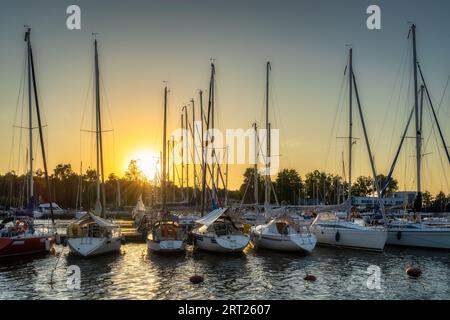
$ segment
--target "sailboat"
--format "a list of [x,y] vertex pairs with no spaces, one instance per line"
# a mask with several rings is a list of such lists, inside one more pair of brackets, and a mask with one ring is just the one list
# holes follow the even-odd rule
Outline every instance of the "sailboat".
[[[416,151],[417,170],[416,175],[417,191],[416,198],[414,202],[414,221],[402,220],[394,220],[387,223],[388,235],[387,244],[391,245],[432,248],[441,249],[450,249],[450,228],[439,225],[434,225],[428,222],[424,223],[421,218],[422,204],[421,179],[422,136],[422,115],[424,95],[425,93],[428,100],[449,164],[450,162],[450,155],[435,112],[417,57],[416,48],[416,27],[413,23],[410,30],[410,35],[412,35],[413,53],[414,94],[414,107],[411,113],[405,130],[398,149],[384,188],[386,187],[394,169],[413,114],[415,115]],[[422,81],[420,90],[418,87],[418,70]],[[419,92],[421,103],[419,106]]]
[[187,241],[187,236],[183,228],[178,222],[178,218],[169,214],[167,207],[167,187],[166,166],[167,152],[166,148],[167,106],[167,97],[168,89],[165,85],[164,94],[164,114],[163,137],[163,150],[162,173],[161,186],[162,206],[161,210],[155,218],[151,217],[147,230],[147,247],[149,251],[156,252],[162,252],[171,253],[184,251]]
[[102,140],[102,133],[100,105],[100,82],[97,39],[94,40],[95,60],[95,87],[96,109],[96,148],[97,168],[96,172],[97,176],[97,194],[95,213],[89,212],[78,219],[67,227],[67,242],[72,252],[83,257],[91,257],[96,255],[119,251],[121,247],[122,239],[120,226],[106,219],[106,206],[104,184],[103,149]]
[[249,236],[244,232],[242,219],[229,208],[217,208],[209,213],[209,214],[195,221],[198,225],[192,232],[194,237],[196,246],[201,250],[224,253],[240,252],[246,248],[249,242]]
[[33,152],[28,152],[29,158],[29,164],[27,193],[28,202],[26,210],[14,212],[13,216],[5,218],[0,224],[0,257],[16,256],[50,251],[51,246],[54,242],[54,220],[50,187],[43,136],[41,118],[35,72],[31,41],[31,29],[27,28],[25,36],[27,59],[28,93],[28,111],[29,121],[28,125],[29,137],[29,150],[33,150],[33,96],[34,96],[41,149],[45,174],[49,196],[49,206],[53,228],[39,228],[34,223],[34,214],[35,202],[33,176]]
[[[311,229],[317,238],[317,244],[377,251],[383,251],[387,237],[387,232],[385,227],[371,227],[355,223],[348,219],[349,214],[345,220],[338,218],[336,212],[320,212],[311,225]],[[365,140],[369,155],[372,172],[375,180],[377,176],[375,167],[362,113],[359,96],[352,64],[353,54],[352,47],[349,50],[349,62],[348,66],[349,82],[349,108],[350,106],[349,119],[349,180],[348,201],[351,208],[351,179],[352,157],[352,147],[354,140],[352,136],[352,119],[353,87],[355,90],[359,113],[364,133]],[[380,203],[384,217],[384,209],[382,201]],[[378,184],[376,183],[378,195],[380,194]]]
[[[257,168],[258,153],[255,154],[256,159],[254,169],[255,209],[256,221],[264,219],[271,219],[267,222],[259,225],[252,226],[250,230],[252,243],[255,247],[283,251],[296,251],[311,252],[314,248],[316,244],[316,238],[309,230],[304,228],[285,212],[283,208],[277,209],[270,208],[270,197],[272,185],[270,179],[270,134],[269,111],[269,78],[271,67],[270,62],[266,63],[266,144],[267,148],[266,153],[265,191],[264,216],[259,212],[258,199],[258,166]],[[255,126],[255,137],[256,151],[260,149],[256,138],[256,123]],[[276,195],[274,193],[277,203]]]
[[[222,205],[217,191],[219,176],[222,177],[219,165],[215,166],[218,162],[214,143],[209,147],[209,142],[214,140],[214,136],[209,136],[210,128],[214,130],[215,94],[215,65],[211,62],[211,71],[209,87],[208,112],[206,118],[206,136],[205,140],[202,133],[202,211],[201,209],[202,218],[196,220],[197,226],[191,231],[197,248],[208,251],[225,253],[242,251],[248,244],[250,239],[248,235],[244,233],[244,227],[242,219],[228,207]],[[211,197],[212,211],[208,214],[204,216],[206,202],[207,180],[207,172],[211,179]],[[208,166],[207,154],[211,154],[212,158],[211,166]],[[203,108],[201,107],[201,117],[203,121],[204,115]],[[226,183],[222,180],[223,184],[226,190]]]
[[251,229],[252,241],[255,247],[260,248],[282,251],[296,251],[310,253],[315,248],[317,241],[315,235],[310,232],[307,227],[301,225],[288,215],[284,214],[273,219],[267,224],[256,226]]

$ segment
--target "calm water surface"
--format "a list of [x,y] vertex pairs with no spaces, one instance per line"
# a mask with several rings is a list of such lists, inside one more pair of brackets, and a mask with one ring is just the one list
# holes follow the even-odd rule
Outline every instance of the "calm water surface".
[[[122,253],[89,259],[82,259],[67,253],[69,248],[57,247],[57,252],[63,252],[58,260],[58,255],[48,255],[0,260],[0,299],[450,299],[450,254],[446,252],[409,249],[388,248],[382,253],[370,253],[351,250],[317,247],[311,255],[289,254],[249,249],[243,254],[230,256],[190,250],[185,254],[178,256],[162,256],[147,254],[145,244],[127,244],[122,247]],[[78,265],[81,270],[81,289],[73,290],[66,288],[67,270],[68,265]],[[369,276],[367,268],[372,265],[381,267],[381,289],[368,289],[366,284]],[[411,265],[419,266],[424,273],[420,279],[411,279],[405,273],[405,268]],[[189,282],[189,277],[196,273],[205,274],[205,280],[202,284],[194,285]],[[310,273],[317,276],[317,282],[304,282],[303,277]],[[49,280],[54,269],[54,282],[52,287]]]

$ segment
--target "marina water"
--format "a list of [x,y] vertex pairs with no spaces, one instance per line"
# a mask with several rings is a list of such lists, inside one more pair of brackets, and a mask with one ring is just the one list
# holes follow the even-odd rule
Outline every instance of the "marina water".
[[[189,250],[181,255],[174,256],[147,254],[145,244],[130,243],[123,246],[120,254],[84,259],[71,255],[67,247],[57,246],[57,255],[27,256],[0,260],[0,299],[353,299],[447,299],[450,295],[450,256],[447,251],[441,251],[387,247],[383,253],[375,253],[353,250],[318,247],[309,255],[288,254],[247,248],[243,254],[225,255]],[[67,284],[67,267],[77,265],[81,270],[80,289],[71,289]],[[405,269],[412,265],[420,267],[424,273],[417,279],[409,278],[405,273]],[[379,288],[367,285],[372,276],[378,276],[370,271],[379,267]],[[197,285],[190,283],[188,278],[194,274],[205,274],[205,281]],[[303,279],[307,273],[317,276],[316,282],[308,282]],[[49,283],[53,272],[53,284]]]

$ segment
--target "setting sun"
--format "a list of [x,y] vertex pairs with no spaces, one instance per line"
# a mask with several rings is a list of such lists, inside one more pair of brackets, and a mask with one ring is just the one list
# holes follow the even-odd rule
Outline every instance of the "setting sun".
[[130,156],[127,161],[124,165],[126,170],[131,160],[136,160],[137,164],[139,168],[144,174],[146,178],[150,180],[154,180],[155,174],[159,169],[159,154],[155,152],[148,150],[140,150]]

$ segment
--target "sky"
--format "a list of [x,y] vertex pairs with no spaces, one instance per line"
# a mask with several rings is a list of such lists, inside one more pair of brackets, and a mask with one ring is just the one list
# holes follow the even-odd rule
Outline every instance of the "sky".
[[[354,68],[370,141],[378,172],[387,174],[412,104],[411,77],[411,44],[407,37],[411,21],[417,24],[418,55],[447,143],[450,139],[450,89],[443,94],[450,71],[450,2],[437,0],[428,1],[402,0],[379,1],[351,0],[332,1],[200,0],[101,0],[77,1],[47,0],[2,0],[0,4],[0,151],[0,172],[24,170],[26,140],[13,125],[22,126],[21,80],[24,72],[24,24],[32,26],[32,39],[40,98],[45,120],[45,137],[50,169],[59,163],[71,163],[74,170],[78,171],[82,160],[84,169],[95,164],[92,135],[82,130],[92,130],[93,32],[98,33],[103,110],[106,172],[122,175],[131,159],[141,156],[154,162],[162,145],[162,114],[164,81],[169,82],[168,131],[179,127],[181,107],[194,98],[198,106],[198,89],[204,89],[206,103],[211,58],[216,66],[216,112],[219,129],[250,128],[254,121],[264,126],[265,64],[271,62],[270,116],[273,128],[280,128],[280,167],[297,169],[301,176],[314,169],[343,174],[342,157],[347,166],[347,143],[341,137],[348,135],[348,97],[344,75],[349,44],[354,50]],[[424,114],[425,148],[423,158],[423,188],[435,193],[441,190],[449,194],[450,169],[427,110]],[[414,141],[408,138],[394,174],[401,190],[415,190]],[[353,116],[355,136],[353,176],[370,175],[369,161],[356,108]],[[381,30],[370,30],[366,27],[367,7],[373,3],[381,7]],[[68,30],[66,9],[71,3],[81,7],[81,30]],[[238,188],[242,181],[243,165],[230,165],[230,189]],[[37,155],[37,167],[43,166]]]

